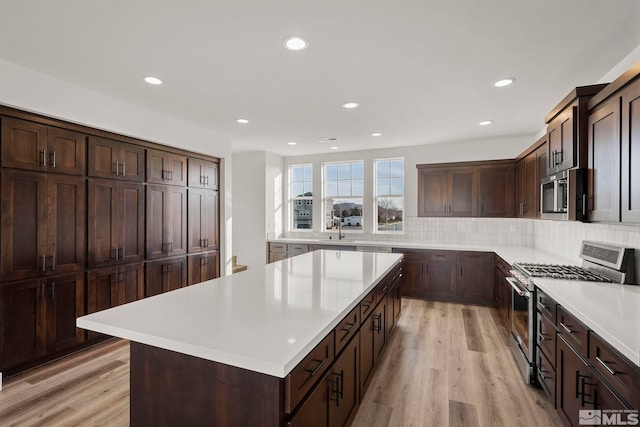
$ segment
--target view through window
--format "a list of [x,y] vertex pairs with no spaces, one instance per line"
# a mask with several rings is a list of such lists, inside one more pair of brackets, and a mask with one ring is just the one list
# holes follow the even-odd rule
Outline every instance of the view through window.
[[313,219],[312,215],[313,209],[312,179],[313,173],[312,165],[292,165],[290,168],[290,178],[291,210],[292,230],[308,229],[312,229]]
[[364,166],[364,161],[344,162],[324,163],[323,168],[324,196],[324,221],[326,230],[335,230],[340,226],[345,230],[362,230],[363,224]]
[[376,178],[375,197],[375,204],[377,207],[377,231],[403,231],[404,193],[404,159],[383,159],[375,161],[375,174]]

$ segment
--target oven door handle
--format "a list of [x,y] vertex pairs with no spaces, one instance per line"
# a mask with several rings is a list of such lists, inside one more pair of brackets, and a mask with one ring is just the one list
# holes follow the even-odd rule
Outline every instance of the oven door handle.
[[519,296],[524,296],[522,297],[530,298],[531,293],[527,290],[522,288],[518,282],[513,278],[509,277],[506,278],[506,279]]

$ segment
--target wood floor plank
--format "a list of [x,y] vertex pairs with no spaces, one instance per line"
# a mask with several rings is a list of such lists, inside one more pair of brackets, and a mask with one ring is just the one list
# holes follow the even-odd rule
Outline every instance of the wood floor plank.
[[[353,427],[464,426],[492,427],[531,426],[561,426],[560,421],[542,391],[525,384],[508,346],[501,334],[505,332],[496,321],[496,311],[491,308],[420,300],[402,299],[402,314],[379,363],[368,391],[353,422]],[[0,426],[58,426],[62,427],[85,426],[127,427],[129,423],[129,344],[122,340],[112,340],[9,379],[0,393]]]

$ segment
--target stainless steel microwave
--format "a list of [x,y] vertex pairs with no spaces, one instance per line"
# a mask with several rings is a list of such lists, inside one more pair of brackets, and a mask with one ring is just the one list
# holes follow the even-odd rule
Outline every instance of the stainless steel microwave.
[[570,169],[546,177],[541,180],[541,217],[545,219],[568,220],[587,221],[586,200],[586,170],[582,169]]

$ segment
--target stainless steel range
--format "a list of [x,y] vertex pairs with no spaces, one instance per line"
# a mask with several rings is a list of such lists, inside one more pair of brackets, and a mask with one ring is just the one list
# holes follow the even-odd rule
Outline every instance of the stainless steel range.
[[[535,365],[536,309],[534,303],[536,301],[534,279],[539,277],[567,280],[577,280],[593,282],[609,282],[623,284],[635,284],[635,274],[634,249],[591,241],[583,241],[581,246],[580,257],[583,261],[582,266],[523,263],[514,263],[511,272],[512,277],[506,278],[512,287],[511,314],[511,349],[527,383],[535,383]],[[562,282],[558,282],[558,286],[562,286]]]

